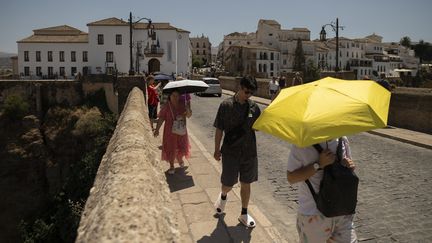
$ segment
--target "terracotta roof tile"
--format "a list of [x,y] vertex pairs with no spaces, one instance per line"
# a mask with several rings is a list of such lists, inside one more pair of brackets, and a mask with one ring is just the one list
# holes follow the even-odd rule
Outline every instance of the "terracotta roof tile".
[[112,18],[109,18],[93,22],[87,24],[87,26],[125,26],[129,25],[129,23],[120,19],[114,17],[110,17]]

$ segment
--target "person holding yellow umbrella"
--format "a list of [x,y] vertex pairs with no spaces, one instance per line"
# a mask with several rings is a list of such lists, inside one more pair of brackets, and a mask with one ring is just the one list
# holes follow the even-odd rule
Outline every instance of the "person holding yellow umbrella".
[[[283,139],[293,144],[289,156],[287,170],[287,178],[289,183],[298,185],[298,199],[299,205],[297,221],[297,226],[300,242],[327,242],[332,240],[336,242],[358,242],[353,226],[353,220],[357,198],[357,191],[358,179],[353,172],[355,166],[352,160],[348,141],[345,136],[356,133],[386,126],[391,93],[373,81],[360,80],[356,81],[349,81],[332,78],[325,78],[314,82],[285,89],[279,95],[264,111],[253,125],[254,129],[266,132]],[[350,195],[346,194],[339,195],[343,202],[350,204],[347,210],[344,204],[337,203],[336,214],[323,204],[323,197],[334,199],[334,195],[323,195],[329,176],[335,168],[345,168],[343,175],[347,175],[348,181],[354,183],[352,187],[353,191]],[[341,188],[346,187],[344,183],[339,183]],[[338,210],[342,208],[346,211]]]

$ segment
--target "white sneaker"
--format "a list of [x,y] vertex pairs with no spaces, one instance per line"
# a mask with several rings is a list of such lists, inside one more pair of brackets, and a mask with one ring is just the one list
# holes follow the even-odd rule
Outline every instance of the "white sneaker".
[[254,228],[256,225],[255,221],[252,216],[251,216],[248,214],[241,214],[238,219],[243,225],[249,228]]
[[227,200],[225,199],[224,201],[221,197],[222,193],[220,193],[217,200],[216,201],[214,205],[217,214],[222,214],[224,211]]

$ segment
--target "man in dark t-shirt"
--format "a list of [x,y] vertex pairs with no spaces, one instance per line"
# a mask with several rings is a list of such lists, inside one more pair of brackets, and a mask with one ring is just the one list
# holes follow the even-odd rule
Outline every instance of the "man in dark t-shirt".
[[[257,88],[257,83],[255,79],[250,77],[245,77],[241,79],[239,91],[233,96],[223,101],[219,107],[215,120],[214,125],[216,129],[215,138],[215,147],[214,158],[219,161],[222,156],[221,191],[215,203],[216,212],[220,214],[223,213],[227,199],[227,194],[238,181],[240,178],[242,207],[241,214],[238,219],[247,227],[255,227],[255,221],[247,212],[250,195],[250,184],[258,179],[258,167],[256,141],[255,132],[252,128],[253,124],[260,115],[260,110],[256,103],[249,98]],[[224,136],[222,147],[221,146],[223,134]]]

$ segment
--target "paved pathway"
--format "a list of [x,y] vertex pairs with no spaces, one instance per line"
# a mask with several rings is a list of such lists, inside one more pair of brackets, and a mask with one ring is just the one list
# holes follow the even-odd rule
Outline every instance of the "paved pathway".
[[[362,163],[356,170],[361,179],[359,195],[360,199],[355,221],[355,225],[361,242],[432,242],[432,214],[431,179],[432,164],[428,162],[432,156],[432,135],[397,128],[386,128],[350,137],[352,144],[357,147],[353,151],[353,158]],[[286,182],[284,163],[262,163],[260,173],[266,181],[253,189],[253,201],[250,208],[252,214],[257,220],[257,227],[250,231],[237,222],[240,207],[239,188],[235,188],[234,193],[230,193],[225,217],[220,218],[214,217],[213,203],[219,192],[219,180],[220,166],[204,148],[211,148],[209,140],[212,134],[203,134],[195,130],[190,132],[193,157],[186,163],[189,167],[184,174],[181,169],[173,176],[167,176],[173,198],[178,210],[176,215],[179,219],[183,242],[296,242],[295,221],[295,213],[297,208],[296,189]],[[262,156],[274,158],[276,151],[261,149]],[[253,97],[259,103],[268,105],[269,100]],[[259,140],[264,143],[269,135],[261,134]],[[278,154],[285,158],[289,150]],[[211,129],[211,124],[205,124],[205,129]],[[233,94],[228,91],[224,91],[225,94]]]
[[228,201],[225,210],[226,214],[219,216],[216,215],[213,206],[214,201],[217,197],[220,191],[220,176],[221,166],[207,151],[191,131],[189,135],[192,147],[192,155],[190,159],[186,161],[186,170],[177,168],[175,175],[166,175],[173,201],[176,206],[176,216],[178,220],[181,234],[181,242],[199,242],[203,243],[212,242],[289,242],[280,236],[279,232],[272,225],[272,224],[252,200],[249,207],[250,214],[255,218],[257,225],[255,229],[249,229],[245,227],[239,222],[237,218],[240,214],[241,205],[239,187],[235,187],[228,195]]

